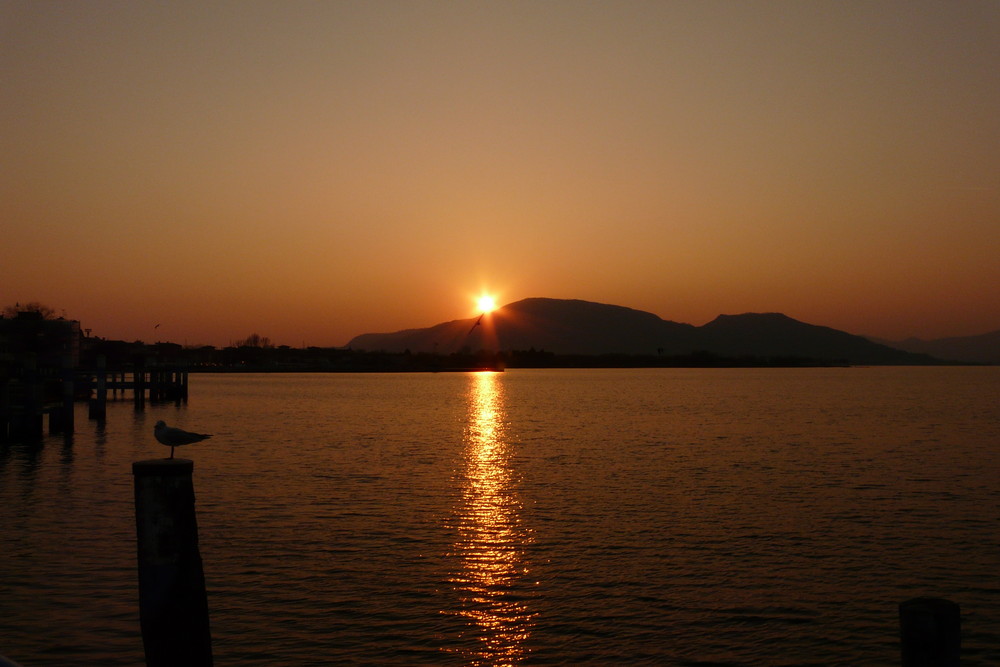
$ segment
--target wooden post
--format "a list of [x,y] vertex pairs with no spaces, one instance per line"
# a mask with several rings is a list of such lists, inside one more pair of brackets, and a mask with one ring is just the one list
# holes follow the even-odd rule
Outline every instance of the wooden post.
[[12,381],[9,378],[5,381],[0,381],[0,442],[8,442],[14,438],[15,421],[13,413],[12,386]]
[[944,599],[924,597],[909,600],[899,604],[902,663],[902,667],[958,667],[960,663],[961,630],[960,625],[960,608],[958,604]]
[[60,407],[52,409],[49,416],[50,433],[65,433],[71,436],[74,431],[74,412],[75,376],[71,357],[68,355],[62,359],[62,399]]
[[179,665],[209,667],[213,664],[206,590],[199,548],[192,477],[194,463],[189,459],[173,458],[133,462],[137,539],[141,626],[147,667],[169,667]]
[[7,442],[9,438],[10,421],[11,417],[10,410],[10,380],[0,380],[0,442]]
[[102,355],[97,357],[96,398],[91,399],[89,407],[89,418],[100,421],[104,421],[106,417],[107,393],[107,381],[106,358]]
[[71,356],[67,355],[64,361],[63,392],[63,432],[73,435],[75,428],[74,420],[75,410],[75,375]]
[[36,441],[42,438],[44,431],[43,389],[42,382],[37,369],[37,362],[33,356],[24,363],[24,399],[22,415],[22,421],[19,428],[21,438],[30,441]]
[[151,404],[158,403],[162,400],[161,389],[162,391],[161,375],[162,371],[158,368],[154,367],[149,370],[149,400]]
[[145,378],[145,369],[143,365],[137,362],[133,370],[133,387],[134,411],[144,411],[146,385]]

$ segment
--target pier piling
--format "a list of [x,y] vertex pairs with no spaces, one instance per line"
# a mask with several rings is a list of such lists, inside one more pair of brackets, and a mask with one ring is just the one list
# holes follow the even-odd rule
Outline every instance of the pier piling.
[[899,606],[902,660],[902,667],[959,667],[960,663],[961,634],[959,605],[948,600],[937,598],[923,597],[902,602]]
[[133,462],[140,599],[140,619],[147,667],[166,667],[184,664],[193,667],[210,667],[213,663],[205,582],[199,549],[193,483],[193,461],[175,458]]
[[44,431],[44,389],[35,358],[31,357],[24,363],[23,392],[23,397],[21,417],[17,430],[18,435],[22,438],[29,441],[37,441],[42,438]]
[[49,416],[50,433],[63,433],[69,436],[73,436],[74,428],[75,379],[72,358],[67,357],[63,359],[61,374],[61,403],[50,411]]
[[137,413],[143,411],[145,407],[146,383],[146,372],[143,365],[136,363],[133,372],[133,389],[134,409]]
[[96,397],[90,400],[89,409],[89,418],[99,421],[104,421],[106,417],[107,399],[107,372],[106,368],[107,364],[104,356],[97,357],[96,392]]

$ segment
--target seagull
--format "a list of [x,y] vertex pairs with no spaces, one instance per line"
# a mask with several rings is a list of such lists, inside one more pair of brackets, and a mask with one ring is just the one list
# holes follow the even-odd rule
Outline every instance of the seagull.
[[485,313],[482,313],[470,329],[468,335],[472,333],[476,326],[480,326]]
[[162,444],[171,447],[171,454],[169,458],[174,458],[174,447],[179,446],[196,443],[211,437],[211,435],[190,432],[177,428],[167,426],[162,419],[155,424],[154,433],[156,440]]

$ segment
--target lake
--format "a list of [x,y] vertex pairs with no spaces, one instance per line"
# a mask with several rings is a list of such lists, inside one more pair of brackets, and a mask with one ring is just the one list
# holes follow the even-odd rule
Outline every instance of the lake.
[[156,420],[215,436],[176,453],[195,462],[194,481],[216,665],[470,665],[641,664],[708,665],[898,665],[898,602],[917,596],[945,596],[963,607],[963,665],[1000,664],[1000,367],[889,367],[885,368],[542,370],[442,374],[192,374],[189,403],[150,405],[136,414],[130,399],[109,404],[106,425],[87,420],[86,405],[78,406],[74,437],[48,437],[39,445],[0,445],[0,653],[27,666],[141,665],[131,462],[169,455],[151,436]]

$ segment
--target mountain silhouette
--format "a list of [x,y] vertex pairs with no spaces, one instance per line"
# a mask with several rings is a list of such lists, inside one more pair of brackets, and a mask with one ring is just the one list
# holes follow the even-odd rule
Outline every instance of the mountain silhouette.
[[909,352],[927,354],[937,358],[951,361],[977,363],[1000,364],[1000,330],[979,335],[960,337],[952,337],[937,339],[929,341],[913,338],[901,341],[890,341],[873,338],[871,340],[891,347]]
[[506,305],[478,318],[456,320],[421,329],[411,329],[390,333],[370,333],[359,335],[350,341],[349,347],[355,350],[449,354],[461,350],[478,351],[542,350],[561,355],[601,355],[612,354],[674,356],[706,353],[729,357],[793,357],[860,364],[911,364],[932,362],[927,355],[901,351],[843,331],[804,323],[778,313],[723,315],[700,327],[661,319],[654,314],[625,307],[578,300],[529,298]]

